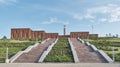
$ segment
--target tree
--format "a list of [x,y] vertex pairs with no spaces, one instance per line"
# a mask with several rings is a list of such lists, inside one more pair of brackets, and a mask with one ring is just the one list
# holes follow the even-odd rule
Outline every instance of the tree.
[[119,35],[117,33],[116,35],[117,39]]
[[109,35],[110,38],[112,36],[110,32]]
[[6,40],[8,38],[5,36],[3,36],[2,40]]
[[106,37],[108,37],[108,34],[106,34]]

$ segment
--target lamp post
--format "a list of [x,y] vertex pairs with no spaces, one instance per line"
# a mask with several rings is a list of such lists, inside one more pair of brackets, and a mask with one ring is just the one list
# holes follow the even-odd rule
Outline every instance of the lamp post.
[[93,33],[93,24],[92,26],[92,35]]

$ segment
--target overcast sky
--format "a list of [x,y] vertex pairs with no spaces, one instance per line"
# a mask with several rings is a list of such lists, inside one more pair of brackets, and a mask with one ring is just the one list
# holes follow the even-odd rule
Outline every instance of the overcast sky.
[[44,30],[49,33],[54,32],[58,32],[59,34],[63,34],[63,25],[66,24],[67,26],[67,34],[71,33],[69,32],[80,31],[90,31],[88,32],[92,33],[92,24],[93,26],[93,33],[97,33],[101,35],[102,36],[106,34],[106,33],[119,34],[120,34],[120,0],[0,0],[0,37],[3,37],[4,35],[10,38],[11,28],[30,28],[34,30]]

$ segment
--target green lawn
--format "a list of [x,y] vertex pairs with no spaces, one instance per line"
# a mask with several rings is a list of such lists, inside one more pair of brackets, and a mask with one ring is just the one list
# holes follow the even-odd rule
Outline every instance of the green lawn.
[[16,54],[18,52],[27,48],[28,46],[36,44],[35,43],[35,41],[31,41],[25,40],[21,41],[17,40],[0,40],[0,63],[4,63],[5,62],[6,52],[6,48],[8,47],[9,52],[8,50],[9,54],[9,58]]
[[44,62],[73,62],[73,59],[71,51],[70,46],[67,39],[59,39],[58,41],[50,52],[45,59]]

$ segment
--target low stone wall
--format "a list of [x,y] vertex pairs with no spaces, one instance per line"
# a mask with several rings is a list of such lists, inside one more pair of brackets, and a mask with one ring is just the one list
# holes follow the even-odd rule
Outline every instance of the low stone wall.
[[10,59],[10,63],[11,63],[17,59],[22,53],[23,55],[23,51],[20,51],[12,57]]
[[43,62],[45,58],[51,50],[53,46],[57,43],[58,39],[56,39],[55,42],[54,42],[50,45],[48,46],[47,50],[45,50],[39,59],[39,61],[37,62],[42,63]]
[[82,43],[86,43],[80,38],[77,39]]
[[41,44],[42,44],[49,40],[50,38],[47,39],[41,42]]
[[97,51],[99,52],[99,54],[103,56],[109,63],[113,63],[113,60],[105,53],[101,50]]
[[88,42],[84,43],[88,46],[92,45]]
[[98,51],[98,49],[93,45],[88,46],[91,47],[94,51]]
[[[31,46],[30,46],[23,51],[20,51],[10,58],[10,63],[14,62],[18,57],[24,53],[25,53],[29,52],[32,48],[36,47],[40,44],[38,43],[35,44]],[[49,39],[49,38],[41,42],[42,43],[47,42],[45,41]]]
[[108,63],[112,63],[114,61],[103,51],[98,49],[93,45],[92,45],[88,42],[86,42],[86,46],[87,45],[93,49],[94,51],[99,53]]
[[72,41],[71,43],[70,38],[68,38],[68,39],[71,49],[74,60],[75,63],[78,63],[79,61],[78,57],[73,45],[72,46]]

